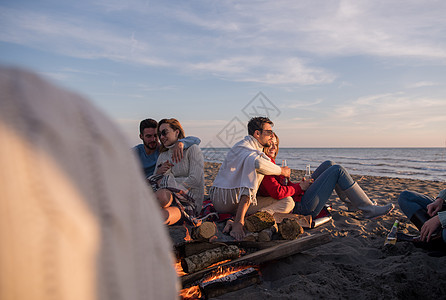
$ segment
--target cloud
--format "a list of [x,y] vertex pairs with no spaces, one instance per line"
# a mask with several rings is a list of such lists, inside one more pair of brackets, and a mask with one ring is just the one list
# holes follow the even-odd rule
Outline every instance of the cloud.
[[379,128],[389,128],[393,130],[397,128],[406,128],[410,127],[415,128],[428,127],[435,123],[441,126],[446,126],[446,116],[438,115],[438,111],[446,111],[446,102],[442,99],[412,96],[402,92],[366,96],[356,100],[336,107],[334,116],[332,119],[336,118],[338,122],[349,123],[356,123],[366,127]]
[[[314,101],[304,100],[299,100],[295,102],[288,104],[287,103],[284,107],[288,109],[309,108],[307,107],[317,106],[323,102],[323,100],[322,99],[318,99]],[[300,118],[293,118],[297,120]]]
[[[398,59],[411,58],[410,62],[434,61],[444,65],[446,61],[446,41],[444,36],[446,5],[444,1],[413,2],[401,1],[296,1],[290,0],[243,2],[204,1],[189,2],[158,2],[134,1],[125,5],[118,1],[81,2],[75,7],[65,7],[66,11],[31,10],[0,7],[0,41],[17,44],[62,55],[86,59],[104,59],[143,66],[168,68],[186,74],[206,74],[231,81],[250,82],[282,86],[331,84],[339,75],[318,63],[318,59],[335,58],[349,56],[367,56]],[[87,7],[92,11],[85,15]]]
[[126,33],[109,24],[105,26],[99,22],[94,20],[81,18],[77,16],[71,16],[47,15],[43,13],[1,8],[0,15],[2,20],[0,24],[3,25],[4,30],[0,31],[0,40],[4,42],[14,43],[45,51],[47,51],[73,57],[88,59],[96,59],[103,58],[118,61],[136,62],[154,66],[167,66],[171,64],[162,58],[150,55],[150,46],[147,42],[136,41],[134,35]]
[[406,87],[410,88],[414,88],[429,87],[438,85],[438,83],[427,81],[422,81],[418,82],[411,84]]

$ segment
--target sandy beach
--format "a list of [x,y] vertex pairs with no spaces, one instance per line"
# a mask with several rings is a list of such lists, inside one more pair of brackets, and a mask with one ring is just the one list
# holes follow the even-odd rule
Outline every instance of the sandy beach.
[[[407,189],[423,193],[435,197],[445,186],[443,182],[367,176],[353,176],[369,196],[379,204],[394,203],[396,207],[389,215],[375,220],[363,219],[360,213],[346,211],[345,205],[334,193],[328,202],[332,204],[333,220],[319,227],[305,231],[311,234],[322,232],[329,232],[333,238],[332,242],[278,261],[271,262],[262,267],[262,283],[234,292],[226,294],[215,299],[371,299],[446,299],[446,257],[431,257],[426,250],[418,248],[407,242],[399,242],[393,247],[383,246],[387,234],[396,219],[401,220],[400,231],[410,234],[416,234],[417,230],[406,218],[399,208],[397,202],[398,194]],[[206,188],[210,187],[218,171],[220,164],[206,162],[205,167],[205,176]],[[303,171],[293,170],[291,180],[296,182],[303,176]]]

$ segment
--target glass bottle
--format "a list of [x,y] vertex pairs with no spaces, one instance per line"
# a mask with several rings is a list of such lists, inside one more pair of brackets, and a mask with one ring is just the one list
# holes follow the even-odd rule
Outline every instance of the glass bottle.
[[[288,178],[284,178],[283,183],[283,185],[286,185],[284,186],[288,185]],[[287,166],[287,162],[286,160],[282,160],[282,167],[283,167]]]
[[389,233],[386,238],[384,245],[395,245],[397,240],[397,234],[399,222],[400,221],[396,220],[395,221]]

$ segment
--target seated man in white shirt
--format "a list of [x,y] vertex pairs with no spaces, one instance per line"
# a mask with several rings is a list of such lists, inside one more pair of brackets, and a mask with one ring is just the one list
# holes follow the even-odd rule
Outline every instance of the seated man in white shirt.
[[263,148],[270,146],[274,135],[272,128],[273,122],[265,117],[253,117],[248,124],[248,136],[234,145],[228,153],[225,160],[221,166],[212,186],[210,190],[210,196],[215,209],[220,213],[229,213],[235,215],[234,221],[228,229],[233,237],[238,240],[242,239],[245,235],[243,227],[246,213],[253,213],[257,211],[265,211],[273,214],[277,212],[284,213],[290,212],[294,207],[294,200],[290,197],[278,200],[274,204],[269,203],[265,205],[259,201],[256,197],[257,190],[262,180],[264,175],[282,175],[286,177],[290,177],[290,169],[287,167],[280,167],[271,162],[268,156],[263,153]]

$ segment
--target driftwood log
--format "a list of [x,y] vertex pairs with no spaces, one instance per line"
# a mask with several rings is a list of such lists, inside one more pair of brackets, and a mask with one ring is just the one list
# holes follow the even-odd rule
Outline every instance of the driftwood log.
[[296,239],[299,235],[303,233],[304,231],[300,224],[299,224],[298,220],[286,218],[282,220],[282,222],[278,225],[279,229],[279,233],[281,234],[282,238],[288,240],[292,240]]
[[180,261],[184,272],[187,273],[193,273],[204,269],[218,262],[230,259],[234,259],[240,257],[240,250],[237,246],[233,245],[224,246],[213,249],[207,250],[197,254],[186,257]]
[[260,211],[256,213],[245,218],[245,227],[248,231],[253,232],[259,232],[265,229],[269,228],[275,224],[276,222],[273,216],[269,213]]

